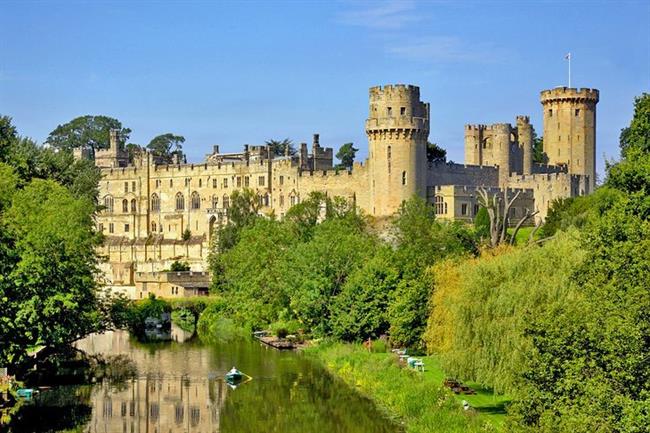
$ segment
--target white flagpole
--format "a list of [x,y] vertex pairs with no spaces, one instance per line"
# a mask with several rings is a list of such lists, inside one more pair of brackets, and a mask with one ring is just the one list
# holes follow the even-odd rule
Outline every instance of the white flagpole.
[[572,56],[570,52],[569,52],[566,57],[568,61],[568,87],[571,88],[571,58]]

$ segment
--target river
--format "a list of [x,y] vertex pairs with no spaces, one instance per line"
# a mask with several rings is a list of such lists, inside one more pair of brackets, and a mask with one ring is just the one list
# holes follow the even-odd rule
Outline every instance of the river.
[[[373,403],[328,373],[318,362],[298,353],[276,351],[251,340],[226,343],[203,344],[196,339],[181,342],[189,336],[175,328],[175,342],[141,344],[135,340],[125,330],[90,336],[77,345],[87,353],[126,354],[137,363],[138,377],[116,386],[105,382],[89,386],[75,386],[57,387],[44,392],[23,408],[24,415],[14,431],[29,432],[64,431],[98,433],[167,433],[186,432],[209,433],[213,432],[264,433],[396,433],[402,430],[383,416]],[[222,380],[224,373],[234,366],[254,378],[234,389]]]

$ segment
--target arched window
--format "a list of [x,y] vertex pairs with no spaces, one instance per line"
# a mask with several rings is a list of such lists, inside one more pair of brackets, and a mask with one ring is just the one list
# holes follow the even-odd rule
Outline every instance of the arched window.
[[136,212],[137,210],[136,199],[132,199],[131,202],[131,212]]
[[122,203],[122,207],[123,213],[128,213],[128,201],[127,199],[123,199]]
[[151,210],[154,211],[160,211],[160,201],[159,197],[155,192],[151,197]]
[[200,198],[199,194],[196,191],[191,194],[191,209],[200,209]]
[[185,204],[184,199],[184,195],[180,192],[176,194],[176,210],[184,210]]
[[104,197],[104,203],[105,211],[108,213],[113,213],[114,205],[114,200],[112,196],[108,195]]
[[211,203],[212,209],[217,209],[218,205],[218,197],[216,194],[212,196]]
[[223,202],[223,207],[224,209],[228,209],[229,207],[229,196],[224,194],[222,204]]
[[151,223],[151,231],[155,233],[157,230],[157,226],[155,221]]

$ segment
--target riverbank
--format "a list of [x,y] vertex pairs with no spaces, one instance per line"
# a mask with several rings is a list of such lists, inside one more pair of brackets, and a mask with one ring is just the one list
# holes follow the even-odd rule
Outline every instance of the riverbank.
[[[424,357],[425,373],[420,373],[400,366],[395,355],[388,353],[370,353],[359,345],[341,344],[326,344],[320,346],[309,348],[304,351],[307,355],[320,359],[330,371],[371,399],[391,417],[402,423],[408,433],[446,433],[501,432],[505,417],[503,406],[506,399],[493,397],[485,390],[475,387],[477,394],[472,396],[456,396],[443,386],[444,374],[433,357]],[[461,403],[463,399],[467,400],[474,409],[467,411],[463,410]]]

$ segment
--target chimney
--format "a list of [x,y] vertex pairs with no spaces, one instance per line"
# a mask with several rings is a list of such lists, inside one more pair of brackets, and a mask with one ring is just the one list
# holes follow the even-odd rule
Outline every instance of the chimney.
[[214,145],[213,148],[213,154],[219,154],[219,145]]
[[247,164],[249,162],[250,156],[249,150],[249,146],[250,145],[246,144],[244,146],[244,158]]

